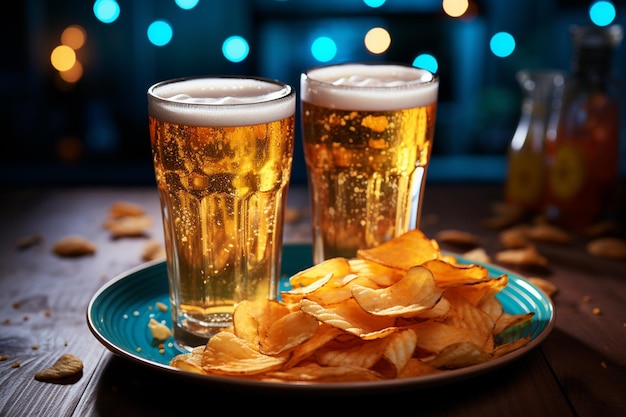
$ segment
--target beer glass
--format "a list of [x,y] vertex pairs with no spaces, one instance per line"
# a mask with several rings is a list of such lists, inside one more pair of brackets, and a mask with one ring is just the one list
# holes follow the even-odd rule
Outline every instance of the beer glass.
[[374,247],[419,225],[421,203],[434,132],[439,81],[437,76],[425,70],[406,65],[387,63],[347,63],[312,68],[301,75],[301,108],[304,150],[312,208],[313,236],[313,259],[317,263],[332,257],[355,257],[358,249]]
[[232,314],[237,303],[246,300],[277,298],[280,274],[284,213],[293,155],[295,92],[291,86],[277,81],[248,77],[206,77],[169,80],[152,85],[148,91],[149,127],[156,181],[160,197],[166,251],[174,336],[177,346],[187,349],[203,344],[221,328],[232,325]]

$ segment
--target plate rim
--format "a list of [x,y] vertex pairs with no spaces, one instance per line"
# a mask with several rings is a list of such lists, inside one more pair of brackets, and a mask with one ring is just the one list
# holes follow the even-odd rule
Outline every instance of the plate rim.
[[[445,251],[441,251],[446,255],[451,255],[461,262],[476,264],[495,270],[508,276],[510,285],[511,279],[517,283],[521,281],[544,296],[540,301],[546,306],[549,316],[542,331],[526,345],[503,356],[484,363],[424,376],[376,381],[328,382],[260,381],[235,377],[199,374],[173,367],[144,357],[118,346],[101,333],[96,323],[93,311],[101,296],[115,286],[119,285],[137,273],[166,263],[165,259],[160,259],[144,262],[117,275],[98,289],[91,298],[86,309],[86,319],[89,330],[99,342],[111,352],[116,355],[156,370],[197,381],[239,388],[272,389],[318,392],[338,392],[373,390],[377,391],[400,388],[429,388],[462,380],[496,370],[524,356],[539,346],[554,329],[556,318],[556,311],[553,301],[534,284],[520,274],[501,266],[489,263],[468,260],[461,255]],[[283,244],[284,248],[311,246],[305,243]]]

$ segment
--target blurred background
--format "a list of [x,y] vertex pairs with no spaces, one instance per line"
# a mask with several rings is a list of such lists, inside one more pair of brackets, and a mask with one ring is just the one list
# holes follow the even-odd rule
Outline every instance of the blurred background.
[[[3,150],[0,154],[0,180],[3,186],[50,185],[149,185],[154,183],[148,135],[146,89],[156,81],[183,76],[230,74],[255,75],[279,79],[299,88],[300,73],[308,67],[343,61],[392,61],[410,63],[436,72],[440,77],[439,111],[429,181],[468,181],[503,182],[506,174],[506,152],[520,117],[521,91],[514,75],[521,69],[552,68],[570,72],[571,50],[570,25],[626,25],[626,1],[568,0],[131,0],[23,0],[2,3],[5,23],[0,28],[3,41],[0,79]],[[298,127],[292,183],[307,183]],[[622,45],[615,54],[614,69],[621,81],[626,79],[626,48]],[[626,128],[621,131],[621,179],[626,178]],[[622,107],[622,120],[626,120],[626,105]]]

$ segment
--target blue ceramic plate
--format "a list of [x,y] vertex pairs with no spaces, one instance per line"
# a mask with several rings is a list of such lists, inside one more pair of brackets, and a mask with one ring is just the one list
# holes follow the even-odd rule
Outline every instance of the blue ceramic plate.
[[[92,298],[87,309],[88,326],[97,339],[112,352],[142,364],[170,372],[214,383],[305,390],[325,390],[379,388],[390,388],[404,386],[432,386],[465,378],[498,368],[522,356],[537,346],[548,336],[554,325],[554,307],[550,299],[534,285],[511,272],[490,264],[483,264],[494,278],[506,273],[509,279],[508,286],[497,295],[506,313],[517,314],[531,312],[535,313],[531,324],[524,329],[524,334],[530,334],[531,341],[524,347],[504,356],[482,364],[420,377],[397,380],[369,382],[319,383],[308,384],[252,381],[227,377],[198,375],[168,366],[171,359],[181,351],[172,343],[167,341],[161,350],[154,342],[147,325],[151,317],[161,321],[171,328],[170,310],[163,312],[155,306],[159,302],[169,306],[168,283],[165,261],[147,263],[121,274],[104,285]],[[311,246],[307,244],[284,246],[281,289],[289,289],[287,277],[312,265]],[[461,262],[470,262],[458,257]]]

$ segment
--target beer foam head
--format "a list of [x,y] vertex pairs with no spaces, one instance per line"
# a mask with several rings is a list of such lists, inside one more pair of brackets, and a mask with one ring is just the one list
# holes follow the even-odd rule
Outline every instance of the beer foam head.
[[414,67],[394,64],[363,64],[351,63],[325,66],[312,69],[303,74],[301,78],[301,96],[303,101],[326,107],[347,110],[382,111],[418,107],[437,102],[438,86],[438,78],[428,71]]
[[149,115],[163,121],[193,126],[236,126],[260,124],[283,119],[295,113],[295,93],[290,86],[279,82],[256,78],[210,77],[208,78],[191,78],[166,81],[151,86],[148,91],[148,107]]

